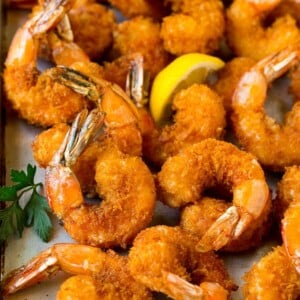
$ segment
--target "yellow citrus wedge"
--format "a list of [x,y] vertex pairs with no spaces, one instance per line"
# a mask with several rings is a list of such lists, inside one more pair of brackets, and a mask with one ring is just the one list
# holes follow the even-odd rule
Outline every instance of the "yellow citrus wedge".
[[170,118],[171,112],[171,105],[173,97],[178,91],[187,87],[194,83],[203,83],[211,73],[222,68],[225,63],[220,59],[216,57],[199,53],[190,53],[178,57],[158,73],[153,82],[150,95],[150,110],[155,122],[159,125],[163,125]]

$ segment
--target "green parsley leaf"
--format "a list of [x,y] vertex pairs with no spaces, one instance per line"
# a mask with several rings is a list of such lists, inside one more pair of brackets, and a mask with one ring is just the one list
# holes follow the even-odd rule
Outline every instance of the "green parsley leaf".
[[5,187],[0,187],[0,201],[14,201],[17,196],[17,189],[15,187],[11,186],[3,186]]
[[13,218],[14,220],[14,213],[13,206],[11,206],[6,209],[0,211],[0,220],[1,224],[0,229],[0,240],[5,240],[9,237],[8,236],[15,234],[15,228],[13,222],[14,224]]
[[50,232],[52,225],[49,217],[47,213],[50,212],[50,208],[47,202],[46,198],[39,194],[34,190],[30,199],[24,209],[26,216],[26,226],[33,226],[34,230],[43,241],[48,242],[50,236]]
[[18,184],[13,186],[16,188],[17,188],[18,191],[26,187],[34,185],[34,178],[36,171],[36,166],[31,166],[33,165],[29,164],[27,166],[27,175],[22,169],[21,171],[15,170],[11,170],[11,172],[10,176],[12,181],[16,183]]
[[[50,211],[46,198],[37,192],[38,187],[42,187],[42,183],[34,183],[34,178],[36,171],[36,167],[28,163],[26,171],[11,170],[10,175],[12,182],[16,183],[10,186],[4,186],[0,187],[0,201],[10,203],[4,209],[0,209],[0,240],[6,240],[11,235],[17,235],[21,237],[25,226],[29,227],[33,226],[34,230],[43,241],[47,242],[49,239],[52,227],[51,221],[48,215]],[[20,205],[20,199],[26,197],[27,201],[23,209]]]

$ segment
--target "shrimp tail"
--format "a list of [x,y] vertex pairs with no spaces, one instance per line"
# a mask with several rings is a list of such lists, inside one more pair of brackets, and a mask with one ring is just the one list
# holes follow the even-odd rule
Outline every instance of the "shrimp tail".
[[57,66],[56,68],[52,69],[49,75],[51,79],[58,82],[63,85],[67,86],[76,92],[86,97],[90,100],[95,103],[99,106],[101,106],[101,101],[105,96],[114,97],[118,97],[122,99],[123,103],[126,103],[135,116],[138,117],[137,107],[135,105],[130,99],[126,93],[121,87],[117,85],[100,78],[90,78],[84,74],[71,68],[63,66]]
[[234,235],[234,231],[239,223],[240,218],[238,208],[234,206],[227,208],[226,212],[217,219],[203,236],[196,248],[200,252],[207,252],[213,249],[218,250],[227,244],[231,240]]
[[229,243],[232,240],[238,239],[249,227],[253,221],[258,220],[264,211],[268,209],[270,201],[270,196],[269,189],[264,180],[246,180],[235,188],[233,199],[234,205],[226,210],[224,214],[219,217],[210,227],[206,233],[205,233],[197,246],[197,250],[201,252],[206,252],[210,250],[218,250]]
[[58,25],[57,24],[56,30],[59,37],[67,42],[73,42],[74,40],[74,35],[71,26],[70,20],[67,14],[66,14]]
[[277,52],[272,55],[268,56],[257,63],[256,67],[259,69],[261,68],[264,75],[269,83],[286,73],[291,67],[297,63],[297,61],[295,58],[299,57],[299,49],[294,46],[291,46],[282,51]]
[[50,78],[56,81],[61,84],[66,86],[70,88],[76,92],[86,97],[90,100],[95,102],[101,97],[101,93],[98,91],[96,83],[92,81],[92,79],[81,73],[71,68],[63,66],[58,66],[53,68],[49,74]]
[[169,272],[163,271],[163,276],[167,282],[168,285],[174,297],[174,299],[191,300],[220,300],[224,300],[228,299],[228,292],[220,284],[211,282],[202,282],[200,286],[194,285],[181,278],[177,275],[173,273]]
[[78,157],[83,151],[86,147],[98,134],[101,129],[102,129],[105,116],[104,112],[97,109],[93,109],[89,114],[87,109],[85,109],[79,113],[75,119],[60,148],[56,153],[53,158],[49,165],[56,165],[60,162],[64,162],[65,166],[71,166],[76,161]]
[[56,274],[60,268],[57,263],[57,259],[52,253],[52,249],[50,248],[43,252],[39,255],[33,259],[28,264],[17,269],[8,274],[4,279],[2,285],[2,291],[3,295],[8,295],[17,292],[17,291],[34,285],[39,282],[43,281],[48,278],[52,275]]
[[[31,27],[29,28],[33,35],[42,32],[46,32],[47,30],[56,26],[64,19],[66,11],[70,10],[74,4],[74,0],[51,0],[40,14],[38,14],[36,18],[33,18],[34,21]],[[62,21],[65,22],[67,21]]]
[[129,71],[126,78],[126,92],[133,101],[138,108],[142,108],[148,103],[149,99],[149,92],[150,76],[149,72],[145,71],[143,66],[144,62],[143,56],[139,53],[136,53],[133,60],[131,60],[130,65]]

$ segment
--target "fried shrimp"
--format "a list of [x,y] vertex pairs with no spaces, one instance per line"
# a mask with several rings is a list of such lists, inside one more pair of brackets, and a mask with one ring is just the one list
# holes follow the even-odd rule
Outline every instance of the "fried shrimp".
[[190,145],[201,141],[207,138],[221,138],[224,134],[224,129],[226,124],[225,113],[221,98],[211,89],[207,86],[203,84],[194,84],[189,87],[178,92],[175,96],[172,102],[172,109],[174,113],[172,124],[164,126],[155,130],[145,141],[144,154],[146,158],[158,165],[160,165],[169,157],[177,154],[182,150]]
[[268,85],[275,79],[279,77],[299,61],[299,51],[291,47],[267,57],[259,62],[247,72],[243,76],[238,85],[233,96],[232,109],[232,126],[235,134],[239,142],[244,149],[254,154],[260,162],[264,166],[275,171],[282,171],[284,167],[300,163],[300,137],[300,124],[299,120],[300,108],[300,103],[296,102],[289,113],[285,117],[283,124],[279,124],[265,113],[264,106]]
[[224,33],[225,25],[224,11],[222,2],[218,0],[184,0],[179,3],[179,9],[174,13],[164,18],[161,27],[161,37],[163,40],[165,49],[169,52],[177,56],[187,53],[194,52],[212,53],[214,51],[219,47],[219,43]]
[[[68,21],[72,36],[71,40],[76,43],[79,47],[83,49],[90,59],[94,61],[100,58],[111,45],[113,38],[113,30],[116,22],[113,10],[93,0],[76,0],[74,4],[67,14]],[[49,60],[52,60],[52,54],[47,41],[47,36],[44,36],[40,44],[41,50],[40,52],[41,56]],[[40,11],[48,0],[39,0],[39,4],[33,7],[32,13],[33,15]]]
[[212,224],[203,236],[198,246],[199,251],[205,251],[213,249],[217,250],[225,246],[233,240],[239,239],[249,228],[254,227],[257,229],[261,222],[269,216],[270,211],[271,199],[268,186],[265,180],[264,172],[254,156],[239,149],[230,143],[213,139],[207,139],[199,143],[190,146],[181,151],[178,155],[168,158],[158,174],[158,186],[163,202],[172,207],[182,207],[190,203],[196,203],[201,200],[203,192],[209,188],[220,186],[233,195],[232,205]]
[[261,1],[251,0],[234,0],[227,10],[227,14],[226,35],[228,44],[234,53],[238,56],[250,57],[256,60],[260,60],[266,56],[283,49],[290,45],[297,45],[300,41],[300,32],[295,20],[289,14],[276,19],[271,26],[264,28],[263,23],[266,15],[272,11],[282,0]]
[[139,282],[147,287],[151,290],[161,292],[174,299],[182,300],[185,299],[228,299],[229,292],[238,288],[229,277],[222,260],[216,256],[213,252],[201,253],[195,250],[195,246],[197,242],[197,238],[177,227],[170,227],[162,225],[148,228],[140,232],[134,241],[133,246],[130,250],[129,255],[128,266],[132,276]]
[[[75,90],[81,88],[81,93],[92,94],[97,90],[97,85],[78,71],[81,71],[91,77],[96,76],[104,89],[100,87],[99,96],[103,96],[98,107],[105,110],[106,118],[104,122],[106,126],[103,130],[103,134],[97,140],[90,143],[76,161],[71,167],[81,185],[82,190],[94,195],[95,185],[95,166],[98,156],[107,144],[112,143],[116,145],[121,152],[131,155],[141,155],[142,147],[142,139],[138,119],[135,115],[136,107],[132,110],[126,100],[124,92],[118,94],[119,88],[112,86],[110,87],[109,83],[100,79],[93,71],[93,67],[98,65],[79,62],[71,65],[75,69],[68,69],[62,68],[59,73],[57,68],[55,73],[51,72],[51,78],[57,80],[68,80],[63,84],[71,85]],[[33,156],[40,167],[46,168],[62,143],[66,134],[69,129],[68,125],[64,123],[59,123],[37,135],[32,144]],[[95,101],[98,91],[93,99]],[[111,95],[110,88],[114,91]],[[102,85],[107,83],[106,88]],[[83,91],[87,88],[86,92]]]
[[64,67],[57,67],[51,71],[51,79],[56,81],[68,87],[77,93],[85,96],[91,101],[102,111],[106,114],[105,120],[106,132],[121,151],[135,155],[141,155],[142,147],[142,140],[140,130],[138,126],[138,115],[135,106],[124,91],[117,85],[107,81],[100,77],[95,75],[91,69],[91,64],[87,64],[78,62],[78,63],[72,65],[72,68]]
[[22,118],[35,125],[47,127],[60,122],[71,122],[79,111],[89,106],[88,102],[85,98],[62,85],[54,82],[49,76],[50,69],[40,73],[37,69],[37,65],[38,37],[56,25],[62,19],[72,2],[73,1],[51,1],[45,9],[30,19],[16,32],[8,53],[5,63],[5,69],[3,74],[5,91],[9,102]]
[[45,183],[46,193],[49,205],[58,218],[63,221],[64,227],[73,239],[80,243],[102,247],[127,246],[139,231],[148,226],[153,217],[156,196],[154,180],[150,171],[140,158],[127,155],[121,152],[113,145],[104,150],[97,158],[95,179],[97,183],[97,191],[103,202],[93,205],[85,203],[81,188],[76,177],[69,167],[74,163],[83,150],[99,129],[103,114],[94,109],[86,119],[86,112],[79,114],[60,149],[55,155],[46,170]]
[[255,263],[252,267],[244,276],[245,284],[243,288],[243,293],[246,300],[272,300],[274,299],[279,300],[298,299],[300,288],[300,277],[295,270],[286,253],[282,246],[278,246],[262,258],[259,262]]
[[212,87],[222,98],[224,107],[226,112],[230,113],[232,109],[232,97],[235,89],[239,81],[244,73],[250,70],[250,68],[254,66],[255,60],[251,58],[243,57],[234,57],[231,61],[227,62],[223,68],[217,73],[217,81]]
[[284,176],[278,184],[278,196],[283,209],[288,205],[288,206],[284,213],[284,217],[281,223],[281,230],[283,242],[287,253],[297,272],[300,274],[299,253],[299,230],[298,223],[300,212],[300,205],[299,207],[300,199],[299,195],[300,185],[300,166],[294,166],[286,169]]
[[160,166],[168,157],[176,154],[189,145],[211,137],[218,138],[222,138],[226,122],[224,108],[220,97],[212,90],[208,86],[200,84],[195,84],[185,89],[183,89],[175,95],[171,105],[174,112],[173,123],[157,129],[154,121],[149,111],[146,106],[148,103],[147,82],[147,73],[143,67],[143,57],[137,54],[131,62],[131,67],[128,74],[126,91],[138,108],[139,120],[143,142],[143,154],[146,160]]
[[[160,37],[160,24],[150,18],[149,18],[139,16],[132,19],[124,21],[118,24],[114,32],[114,38],[112,52],[118,56],[127,56],[139,52],[144,58],[144,69],[150,73],[150,79],[152,80],[160,70],[164,68],[171,60],[170,55],[164,50],[163,43]],[[114,70],[114,62],[110,63],[106,63],[105,67],[107,74],[111,68]],[[126,76],[128,72],[129,65],[127,65],[124,78],[124,84],[125,86]]]
[[75,4],[69,12],[68,14],[72,30],[74,34],[74,42],[80,46],[89,57],[93,60],[99,59],[109,48],[112,44],[113,40],[113,32],[116,21],[113,11],[105,6],[98,3],[94,0],[77,0]]
[[[32,144],[33,157],[40,167],[45,168],[49,165],[54,155],[58,150],[64,139],[67,133],[70,128],[70,126],[64,123],[59,123],[48,129],[42,132],[36,136]],[[97,140],[92,142],[91,142],[77,159],[75,163],[71,167],[71,168],[79,182],[81,187],[82,192],[87,193],[91,196],[95,194],[95,188],[96,184],[95,179],[95,167],[98,155],[103,151],[104,141]]]
[[[189,231],[200,238],[204,235],[212,224],[223,214],[224,214],[231,204],[224,200],[206,197],[203,197],[199,203],[187,205],[181,210],[180,227]],[[269,231],[271,223],[270,218],[263,218],[258,220],[259,224],[257,226],[249,227],[239,239],[230,241],[226,246],[221,249],[222,251],[231,252],[240,252],[258,247],[263,239]]]
[[60,270],[75,276],[69,278],[62,284],[57,294],[56,299],[60,300],[69,299],[85,299],[98,300],[102,299],[143,300],[153,299],[150,291],[144,286],[133,279],[128,270],[128,264],[126,256],[120,256],[112,250],[105,252],[98,248],[85,245],[61,243],[62,244],[56,244],[40,253],[27,264],[7,274],[2,285],[4,295],[8,295],[46,280],[52,275],[56,274]]

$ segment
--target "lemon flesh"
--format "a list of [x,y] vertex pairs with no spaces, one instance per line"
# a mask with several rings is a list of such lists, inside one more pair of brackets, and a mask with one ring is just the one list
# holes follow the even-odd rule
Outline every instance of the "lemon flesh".
[[170,119],[171,113],[171,105],[173,97],[178,91],[187,87],[194,83],[203,83],[211,73],[222,68],[225,63],[217,57],[212,56],[200,53],[190,53],[178,57],[158,73],[153,82],[151,90],[149,106],[150,106],[150,110],[155,122],[159,125],[164,125]]

